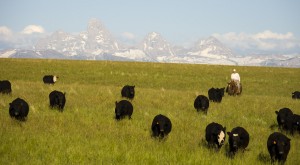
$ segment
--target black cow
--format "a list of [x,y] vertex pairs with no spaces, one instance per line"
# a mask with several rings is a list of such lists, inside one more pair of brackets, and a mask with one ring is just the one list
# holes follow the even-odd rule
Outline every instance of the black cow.
[[125,100],[122,100],[119,102],[114,103],[116,104],[115,111],[115,116],[116,114],[115,118],[118,120],[122,119],[126,116],[130,117],[129,118],[130,120],[133,112],[133,107],[131,103],[129,101]]
[[211,88],[208,90],[208,94],[209,100],[210,100],[214,102],[219,102],[219,104],[222,100],[223,95],[224,97],[224,92],[225,88]]
[[198,95],[194,102],[194,108],[199,112],[200,110],[206,113],[207,115],[207,111],[209,107],[209,101],[207,97],[203,95],[199,95],[199,97]]
[[43,82],[46,84],[54,84],[57,80],[59,77],[55,75],[45,75],[43,78]]
[[295,99],[300,99],[300,92],[298,91],[296,91],[292,93],[292,98]]
[[275,132],[271,134],[268,139],[267,144],[268,151],[270,155],[272,162],[277,161],[283,163],[286,161],[288,153],[289,153],[290,147],[290,139],[281,133],[277,132]]
[[220,149],[224,143],[225,142],[226,134],[226,127],[224,127],[217,123],[213,122],[209,124],[208,124],[205,131],[206,131],[205,137],[207,142],[208,142],[208,145],[210,148],[216,146]]
[[170,133],[172,128],[172,124],[169,118],[163,115],[159,114],[160,115],[155,116],[152,122],[151,131],[152,129],[152,136],[154,137],[158,137],[162,138],[169,134]]
[[278,125],[280,129],[288,131],[292,131],[292,124],[293,112],[288,108],[283,108],[278,111],[275,111],[275,112],[277,115],[277,119]]
[[135,88],[134,90],[135,86],[132,86],[126,85],[122,88],[121,93],[122,97],[128,98],[129,99],[133,99],[135,95]]
[[296,114],[293,114],[293,118],[292,122],[293,126],[293,131],[295,131],[299,133],[300,135],[300,115]]
[[236,154],[234,153],[240,150],[244,151],[248,145],[249,143],[249,133],[242,127],[236,127],[232,129],[231,132],[227,132],[227,133],[229,136],[229,141],[230,153]]
[[28,103],[24,100],[20,98],[18,98],[16,99],[9,104],[10,105],[9,109],[9,113],[11,117],[21,121],[25,121],[29,112],[29,107]]
[[11,87],[11,83],[7,80],[2,80],[4,81],[0,81],[0,93],[7,94],[11,94],[12,90]]
[[59,91],[53,90],[55,91],[53,91],[49,94],[50,106],[52,108],[57,108],[61,111],[63,111],[66,101],[66,99],[65,94],[67,93],[63,93]]

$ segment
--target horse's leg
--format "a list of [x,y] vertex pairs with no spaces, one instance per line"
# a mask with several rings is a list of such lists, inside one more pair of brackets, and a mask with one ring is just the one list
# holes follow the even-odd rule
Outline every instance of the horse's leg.
[[237,94],[237,96],[240,92],[239,82],[237,81],[235,81],[235,94]]
[[242,84],[238,83],[238,94],[242,93],[241,92],[241,85]]

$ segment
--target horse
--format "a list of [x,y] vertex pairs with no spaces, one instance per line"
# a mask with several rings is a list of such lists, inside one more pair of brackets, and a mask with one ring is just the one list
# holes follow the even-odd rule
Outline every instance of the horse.
[[226,92],[230,95],[240,95],[242,91],[242,85],[240,82],[240,90],[239,90],[237,85],[236,82],[232,81],[231,80],[228,84],[227,89],[226,87]]

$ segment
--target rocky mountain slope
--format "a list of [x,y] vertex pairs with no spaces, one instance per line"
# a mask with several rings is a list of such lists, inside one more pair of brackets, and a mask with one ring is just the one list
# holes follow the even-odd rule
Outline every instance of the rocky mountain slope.
[[174,47],[160,34],[156,32],[149,33],[138,45],[129,47],[124,46],[115,39],[99,20],[95,19],[91,19],[88,23],[87,30],[77,34],[71,34],[61,30],[55,32],[49,36],[39,40],[35,46],[35,48],[31,50],[14,49],[2,50],[0,52],[0,57],[5,58],[51,58],[60,59],[103,60],[134,61],[162,62],[173,63],[190,63],[207,64],[230,65],[268,66],[300,67],[300,55],[293,55],[243,56],[238,56],[231,50],[214,37],[210,37],[196,42],[193,47],[187,49],[179,46]]

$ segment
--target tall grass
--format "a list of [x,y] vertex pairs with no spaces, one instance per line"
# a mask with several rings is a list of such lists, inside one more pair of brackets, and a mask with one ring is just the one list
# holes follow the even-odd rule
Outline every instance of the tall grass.
[[[276,116],[275,111],[285,107],[292,109],[294,113],[300,114],[300,100],[292,100],[291,93],[296,90],[300,90],[300,68],[283,68],[234,66],[241,75],[243,87],[243,92],[241,96],[236,97],[225,95],[221,103],[211,103],[207,115],[197,113],[193,106],[194,99],[200,94],[207,95],[208,88],[215,87],[224,87],[229,80],[233,66],[149,63],[129,62],[89,61],[11,59],[0,59],[0,80],[8,79],[12,82],[12,95],[0,95],[0,164],[144,164],[261,164],[270,163],[266,142],[269,135],[279,129],[269,127],[276,124]],[[232,159],[227,157],[228,143],[218,151],[207,149],[205,139],[205,126],[211,122],[217,122],[226,127],[228,131],[237,126],[243,126],[250,133],[250,142],[246,153],[239,153]],[[121,100],[121,88],[127,84],[136,86],[136,95],[133,101],[134,111],[131,120],[114,121],[114,115],[115,101]],[[156,114],[164,114],[172,120],[173,128],[166,140],[161,141],[151,138],[150,128],[152,120]],[[21,97],[29,103],[30,111],[26,122],[19,122],[10,118],[8,113],[9,103],[17,97]],[[50,109],[48,95],[53,90],[65,91],[67,100],[64,112]],[[300,160],[300,135],[286,135],[291,139],[291,149],[286,164],[297,164]],[[41,78],[47,74],[55,74],[59,76],[58,82],[54,85],[44,85]]]

